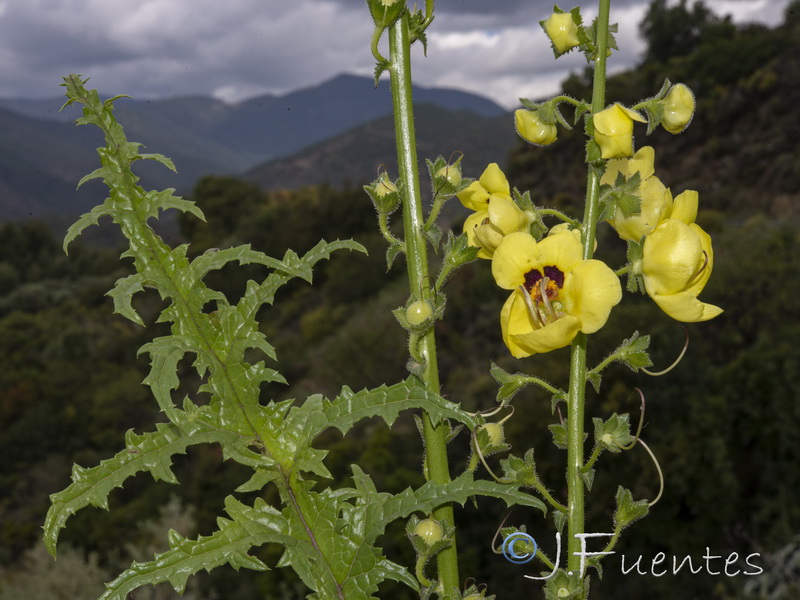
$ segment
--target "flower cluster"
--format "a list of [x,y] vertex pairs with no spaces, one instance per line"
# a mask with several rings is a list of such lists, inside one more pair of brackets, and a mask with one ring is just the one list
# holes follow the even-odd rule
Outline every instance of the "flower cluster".
[[491,259],[495,251],[505,236],[515,232],[522,232],[528,230],[531,218],[518,207],[512,198],[509,184],[505,176],[496,163],[492,163],[485,170],[479,179],[471,184],[457,196],[464,206],[475,212],[465,220],[463,229],[467,236],[469,245],[479,248],[478,258]]
[[627,216],[619,207],[608,221],[623,240],[641,245],[641,260],[633,265],[634,274],[642,278],[645,290],[663,311],[671,317],[682,322],[693,322],[709,320],[723,312],[718,307],[700,302],[697,297],[705,286],[713,269],[714,256],[710,238],[706,232],[695,223],[698,209],[698,192],[688,189],[673,199],[671,192],[654,174],[654,151],[652,147],[642,147],[632,158],[612,160],[608,162],[600,184],[613,185],[621,174],[626,180],[638,172],[640,182],[634,193],[640,200],[640,211]]

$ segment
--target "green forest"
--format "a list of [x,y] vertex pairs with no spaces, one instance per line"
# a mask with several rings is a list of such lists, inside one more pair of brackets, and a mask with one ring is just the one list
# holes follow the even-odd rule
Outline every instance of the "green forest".
[[[623,102],[657,91],[665,77],[691,85],[699,102],[691,129],[677,137],[655,134],[645,142],[656,147],[656,166],[665,184],[701,193],[699,224],[714,237],[716,262],[703,299],[726,310],[717,320],[687,325],[688,349],[683,361],[664,379],[617,367],[607,370],[600,392],[589,395],[587,417],[639,411],[638,387],[647,399],[645,434],[665,473],[665,496],[646,519],[629,528],[618,549],[629,566],[641,555],[644,570],[657,553],[700,561],[708,551],[724,557],[759,554],[764,573],[756,577],[682,573],[660,577],[622,573],[613,558],[593,594],[600,598],[776,598],[800,598],[800,404],[792,386],[800,371],[800,274],[796,263],[800,245],[800,3],[790,4],[781,26],[737,25],[697,3],[672,5],[655,0],[640,28],[649,47],[639,68],[609,78],[609,98]],[[227,492],[247,479],[247,473],[210,446],[193,447],[175,463],[180,487],[141,476],[111,496],[111,512],[90,508],[73,517],[56,564],[41,545],[41,527],[51,494],[67,486],[72,463],[90,467],[123,447],[124,432],[158,420],[158,406],[144,385],[148,361],[136,351],[159,333],[158,325],[144,329],[116,315],[106,292],[132,269],[116,249],[77,241],[65,256],[61,242],[45,224],[30,222],[0,225],[0,501],[0,600],[93,599],[119,570],[165,546],[164,524],[188,535],[210,531]],[[310,249],[320,239],[352,238],[367,247],[369,255],[339,254],[316,270],[314,287],[296,281],[282,289],[280,302],[259,315],[289,384],[263,390],[275,399],[337,394],[344,384],[356,390],[406,378],[406,334],[390,312],[405,302],[407,284],[399,267],[386,270],[386,244],[377,229],[369,198],[359,186],[341,190],[326,185],[272,192],[233,177],[208,177],[199,180],[190,195],[206,215],[206,223],[184,214],[176,222],[192,256],[209,249],[247,243],[271,256]],[[568,376],[565,349],[528,360],[512,359],[502,341],[496,319],[504,299],[486,268],[470,264],[447,284],[448,310],[437,331],[444,396],[472,412],[494,406],[498,383],[489,375],[490,360],[509,372],[536,373],[561,386]],[[405,415],[390,430],[380,421],[361,424],[346,437],[329,433],[327,465],[338,482],[347,483],[352,462],[361,465],[381,490],[396,492],[421,483],[419,462],[423,450],[412,416]],[[569,210],[582,199],[583,164],[567,164],[582,140],[567,133],[547,150],[520,144],[504,162],[512,185],[530,191],[536,204]],[[490,543],[507,510],[500,502],[483,499],[457,513],[465,569],[502,598],[534,597],[523,568],[491,554]],[[626,298],[590,347],[591,364],[636,330],[647,330],[656,369],[671,364],[684,345],[685,333],[645,296]],[[305,591],[288,568],[259,573],[224,568],[192,580],[184,598],[304,598]],[[516,413],[506,429],[507,442],[536,447],[541,480],[560,482],[565,460],[552,446],[546,425],[559,422],[545,393],[530,388],[515,397]],[[640,497],[655,494],[659,482],[644,451],[610,458],[599,468],[591,494],[612,499],[620,481]],[[260,267],[235,267],[214,272],[208,282],[235,300]],[[398,522],[382,540],[387,554],[402,563],[413,562],[413,550]],[[149,323],[163,306],[157,293],[138,294],[136,309]],[[597,510],[600,503],[586,506],[589,531],[603,531],[611,509]],[[508,522],[534,529],[543,521],[540,513],[516,508]],[[575,73],[564,82],[564,92],[583,97],[589,83],[586,73]],[[200,383],[187,361],[178,395],[195,394]],[[598,243],[619,253],[619,265],[625,263],[625,245],[605,231]],[[167,585],[134,593],[136,599],[178,597]],[[382,598],[412,598],[409,591],[398,584],[384,585]],[[279,549],[266,546],[255,553],[273,568]],[[458,234],[466,212],[451,206],[452,228]],[[467,440],[457,438],[450,456],[469,456]]]

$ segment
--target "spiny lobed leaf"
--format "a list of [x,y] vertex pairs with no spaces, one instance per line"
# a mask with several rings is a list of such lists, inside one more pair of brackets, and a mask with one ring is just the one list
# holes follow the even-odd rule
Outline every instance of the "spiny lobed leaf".
[[61,492],[51,495],[51,505],[43,525],[45,545],[55,557],[58,534],[72,514],[89,505],[108,509],[108,496],[114,488],[121,487],[126,479],[144,471],[149,471],[155,479],[178,483],[171,469],[172,455],[185,453],[186,447],[193,444],[231,441],[232,434],[197,421],[191,434],[187,434],[174,424],[158,424],[156,431],[138,435],[129,430],[126,435],[126,448],[112,458],[103,461],[97,466],[89,469],[74,465],[72,475],[73,483]]
[[185,539],[172,529],[169,533],[170,550],[156,556],[154,561],[143,563],[134,562],[131,567],[110,583],[100,600],[125,600],[130,592],[144,585],[168,582],[180,593],[184,591],[188,577],[204,569],[208,571],[224,564],[229,564],[237,570],[242,567],[257,570],[267,570],[267,566],[257,558],[247,554],[251,548],[271,541],[291,546],[295,542],[285,534],[287,527],[279,512],[269,506],[260,498],[253,509],[228,496],[225,503],[225,509],[231,519],[218,518],[219,529],[210,536],[201,536],[196,540]]
[[288,503],[282,514],[289,526],[290,535],[300,541],[294,546],[288,547],[278,566],[292,566],[307,586],[318,592],[310,598],[322,599],[333,598],[371,599],[383,577],[389,576],[417,590],[419,585],[403,568],[388,561],[374,544],[390,522],[417,512],[427,513],[443,503],[457,502],[463,505],[469,498],[477,495],[492,496],[504,500],[507,505],[529,506],[546,512],[545,506],[538,498],[522,492],[513,486],[483,480],[475,481],[470,471],[448,483],[428,482],[416,491],[410,488],[395,496],[377,491],[370,477],[357,466],[352,465],[356,489],[312,491],[312,482],[301,482],[292,488],[293,501]]

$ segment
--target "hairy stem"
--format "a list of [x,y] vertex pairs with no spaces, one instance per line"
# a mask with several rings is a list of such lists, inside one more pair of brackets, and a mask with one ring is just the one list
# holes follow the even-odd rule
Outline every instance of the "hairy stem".
[[[403,183],[403,216],[407,263],[411,295],[419,295],[427,301],[431,296],[427,249],[424,229],[416,147],[412,99],[409,24],[409,12],[405,12],[390,28],[389,34],[391,87],[394,110],[394,119],[399,173]],[[423,434],[425,443],[428,478],[439,483],[445,483],[451,480],[446,450],[446,438],[449,428],[445,423],[435,428],[427,413],[423,413]],[[422,381],[430,392],[440,394],[440,388],[436,347],[434,333],[432,328],[419,341],[417,347],[423,361]],[[448,591],[459,587],[458,565],[455,537],[451,545],[437,554],[438,578],[443,590]],[[433,516],[448,530],[454,526],[453,508],[450,503],[434,509]]]
[[[577,571],[580,567],[580,547],[580,540],[574,535],[585,532],[584,503],[584,484],[580,474],[584,464],[584,411],[586,380],[586,361],[587,339],[585,334],[578,332],[571,349],[567,434],[568,450],[567,478],[568,494],[568,570]],[[604,109],[605,96],[610,0],[600,0],[597,21],[597,57],[595,62],[592,101],[592,114]],[[599,208],[599,191],[602,166],[589,164],[588,171],[582,238],[584,249],[583,258],[588,260],[593,256],[595,237]]]

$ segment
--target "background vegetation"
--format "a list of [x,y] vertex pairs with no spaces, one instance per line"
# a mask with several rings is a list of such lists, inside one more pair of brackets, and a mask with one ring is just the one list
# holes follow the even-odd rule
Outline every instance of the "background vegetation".
[[[658,175],[676,193],[687,187],[701,191],[700,224],[714,236],[717,265],[703,298],[727,311],[713,322],[689,325],[690,347],[681,365],[664,378],[649,378],[619,369],[607,371],[600,394],[590,395],[588,417],[637,411],[639,386],[648,399],[644,435],[665,469],[666,494],[647,519],[632,526],[618,548],[620,554],[649,561],[656,553],[701,558],[708,546],[717,555],[760,553],[765,574],[757,578],[680,574],[661,577],[621,575],[614,556],[592,594],[597,598],[744,598],[745,580],[751,580],[756,597],[797,598],[800,574],[789,565],[800,530],[800,406],[793,385],[800,374],[800,279],[795,261],[800,249],[800,125],[795,113],[800,100],[800,14],[794,2],[780,27],[737,26],[696,4],[671,7],[654,1],[642,27],[650,48],[640,68],[611,79],[608,96],[626,102],[655,93],[665,75],[692,86],[699,100],[697,116],[687,133],[677,137],[653,135]],[[226,491],[247,477],[210,447],[193,448],[176,466],[179,488],[141,477],[112,496],[112,512],[88,509],[75,516],[63,536],[72,547],[54,565],[42,557],[39,536],[49,494],[66,486],[71,463],[90,465],[121,448],[124,430],[152,421],[157,407],[142,384],[146,358],[135,359],[136,350],[157,332],[111,316],[111,300],[103,295],[128,269],[115,250],[73,244],[68,258],[43,224],[0,226],[0,534],[0,599],[92,598],[108,575],[159,544],[148,524],[159,518],[185,534],[209,532]],[[318,186],[292,191],[262,191],[256,184],[222,176],[198,180],[192,195],[209,221],[182,219],[179,227],[194,252],[243,242],[276,256],[290,246],[302,252],[321,238],[353,237],[370,249],[370,256],[337,256],[318,272],[316,286],[287,285],[281,302],[261,316],[290,386],[270,391],[277,397],[298,397],[313,391],[334,395],[344,383],[355,389],[405,377],[405,336],[389,312],[405,300],[401,269],[385,272],[384,248],[363,190]],[[557,352],[521,362],[510,357],[502,344],[496,319],[505,294],[497,289],[485,264],[468,266],[447,286],[448,312],[439,329],[443,391],[471,411],[493,405],[496,385],[487,372],[492,360],[508,371],[528,371],[562,384],[567,376],[565,353]],[[379,488],[397,492],[419,480],[421,443],[411,418],[399,421],[391,431],[379,423],[364,424],[346,439],[330,434],[331,470],[341,482],[353,461],[371,474]],[[457,513],[465,569],[502,599],[537,597],[524,569],[489,553],[489,543],[505,513],[501,507],[484,500]],[[573,163],[579,136],[564,135],[551,149],[520,147],[510,157],[511,184],[531,191],[537,204],[570,208],[582,195],[582,166]],[[595,363],[636,328],[652,334],[655,364],[668,365],[683,345],[683,332],[645,297],[628,298],[590,345]],[[647,457],[639,450],[601,462],[588,507],[589,531],[607,531],[616,485],[622,483],[640,497],[653,497],[659,484]],[[563,479],[563,456],[551,446],[546,425],[557,421],[544,394],[528,389],[515,400],[518,410],[506,429],[510,444],[535,446],[543,480],[556,488]],[[219,569],[186,593],[189,598],[303,598],[304,592],[283,568],[262,574]],[[517,510],[510,518],[552,548],[552,527],[535,514]],[[384,537],[389,554],[408,564],[413,553],[399,525]],[[217,285],[233,298],[243,290],[247,268],[219,272]],[[624,247],[607,234],[600,246],[624,262]],[[565,82],[566,91],[581,95],[587,76],[578,73]],[[160,307],[157,296],[141,296],[139,310],[144,316]],[[406,598],[406,590],[386,585],[384,598]],[[451,454],[467,458],[467,442],[457,439]],[[260,556],[274,566],[278,553],[267,546]],[[169,599],[175,593],[166,589],[152,592]],[[198,382],[186,380],[187,393]]]

